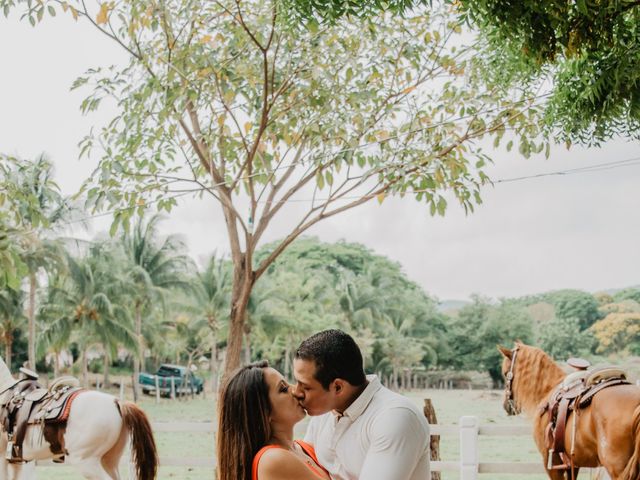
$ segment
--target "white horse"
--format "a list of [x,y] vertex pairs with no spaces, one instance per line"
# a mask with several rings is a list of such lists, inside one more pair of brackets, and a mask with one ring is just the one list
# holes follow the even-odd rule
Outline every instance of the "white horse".
[[[73,400],[64,432],[59,439],[65,454],[65,463],[75,466],[85,478],[95,480],[120,480],[118,466],[128,440],[131,436],[131,449],[138,480],[152,480],[156,478],[158,459],[151,426],[144,412],[132,402],[119,402],[114,396],[96,391],[84,391]],[[50,445],[43,435],[42,427],[38,425],[29,425],[23,444],[23,458],[29,463],[21,464],[11,464],[4,457],[8,442],[7,433],[3,430],[0,436],[0,480],[35,480],[35,460],[54,459],[57,455],[51,451]],[[4,362],[0,357],[0,392],[5,391],[7,387],[17,383]]]

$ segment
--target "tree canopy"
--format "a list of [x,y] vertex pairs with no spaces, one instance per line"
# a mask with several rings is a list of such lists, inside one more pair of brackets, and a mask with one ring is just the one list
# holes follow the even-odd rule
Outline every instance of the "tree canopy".
[[[619,134],[638,139],[640,115],[640,41],[640,4],[633,0],[622,1],[608,0],[603,2],[547,0],[524,0],[520,1],[496,0],[461,0],[447,2],[456,10],[460,20],[479,32],[483,40],[489,77],[502,82],[528,84],[534,93],[546,82],[553,84],[546,111],[546,119],[550,128],[556,128],[565,139],[593,145]],[[437,3],[424,0],[359,0],[346,2],[319,0],[286,0],[295,21],[306,22],[320,20],[331,22],[343,16],[372,17],[388,10],[403,16],[421,4],[433,5]]]
[[[432,214],[443,214],[452,200],[469,212],[481,201],[480,188],[489,181],[483,170],[491,159],[482,149],[481,140],[490,137],[496,146],[507,131],[514,131],[523,156],[545,148],[538,136],[537,108],[522,93],[485,85],[478,73],[473,46],[466,46],[460,26],[448,8],[418,9],[403,17],[389,15],[356,24],[344,18],[329,26],[310,24],[303,27],[284,22],[281,2],[180,0],[167,3],[115,1],[95,5],[80,1],[20,3],[26,18],[35,24],[59,12],[90,23],[99,34],[108,36],[130,54],[130,63],[122,69],[95,68],[77,80],[74,86],[90,90],[81,107],[84,112],[96,109],[104,98],[115,98],[120,112],[104,130],[83,140],[83,154],[93,149],[101,158],[96,173],[84,184],[90,210],[115,209],[112,233],[121,225],[127,230],[131,217],[149,206],[169,211],[183,194],[207,196],[220,207],[225,218],[233,268],[227,371],[238,366],[247,310],[253,286],[290,243],[318,222],[372,200],[382,202],[387,195],[410,196],[423,203]],[[275,217],[289,222],[289,231],[272,252],[258,262],[255,253]],[[0,0],[9,10],[16,2]]]

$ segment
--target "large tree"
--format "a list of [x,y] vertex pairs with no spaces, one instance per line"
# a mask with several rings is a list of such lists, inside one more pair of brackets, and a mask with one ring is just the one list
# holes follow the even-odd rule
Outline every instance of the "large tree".
[[[225,367],[228,372],[239,364],[248,303],[255,283],[294,239],[321,221],[372,200],[383,201],[386,195],[412,195],[433,213],[444,214],[448,200],[456,200],[469,212],[480,199],[480,188],[488,180],[482,169],[489,160],[478,142],[489,135],[498,141],[507,130],[515,130],[523,154],[543,148],[531,140],[536,135],[535,104],[519,95],[485,87],[475,75],[474,47],[465,47],[460,27],[446,5],[415,11],[402,18],[390,16],[352,23],[346,20],[324,28],[312,22],[302,28],[281,20],[280,1],[176,0],[167,2],[118,0],[94,5],[76,0],[61,3],[47,1],[26,3],[25,17],[34,23],[59,10],[89,23],[130,53],[130,63],[123,69],[96,69],[75,83],[95,88],[81,106],[86,111],[97,108],[103,97],[114,97],[121,111],[97,138],[86,137],[84,151],[100,145],[102,157],[96,172],[85,186],[91,209],[116,208],[113,227],[126,226],[135,211],[155,202],[157,208],[169,210],[181,195],[192,193],[209,196],[224,216],[233,266],[230,323]],[[289,223],[288,233],[269,255],[257,263],[254,253],[276,218],[280,226]],[[6,6],[14,0],[0,0]]]

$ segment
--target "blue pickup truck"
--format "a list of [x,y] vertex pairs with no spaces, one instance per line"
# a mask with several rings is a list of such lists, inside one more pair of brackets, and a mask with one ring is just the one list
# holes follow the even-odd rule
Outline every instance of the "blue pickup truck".
[[167,364],[161,364],[158,370],[155,374],[143,373],[139,373],[139,383],[144,394],[154,394],[157,386],[161,395],[167,396],[171,395],[172,385],[172,378],[175,396],[184,395],[194,393],[198,394],[203,391],[204,385],[203,379],[197,376],[186,367],[177,365]]

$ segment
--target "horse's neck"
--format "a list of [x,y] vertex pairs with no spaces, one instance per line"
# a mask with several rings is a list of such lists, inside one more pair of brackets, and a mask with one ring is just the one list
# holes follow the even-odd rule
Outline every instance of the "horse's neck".
[[541,403],[548,398],[551,393],[560,383],[565,376],[563,370],[549,357],[545,355],[537,357],[531,362],[524,365],[523,371],[519,373],[520,380],[516,386],[518,391],[513,391],[519,400],[523,411],[529,415],[534,414],[538,409]]

